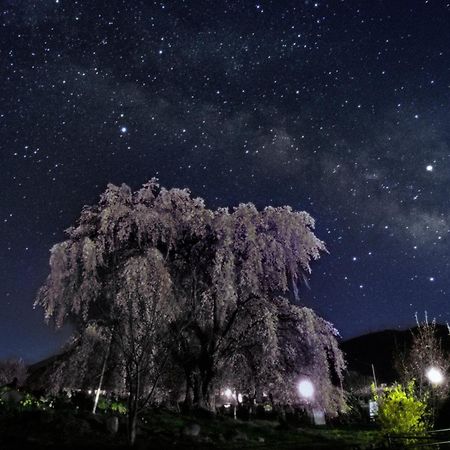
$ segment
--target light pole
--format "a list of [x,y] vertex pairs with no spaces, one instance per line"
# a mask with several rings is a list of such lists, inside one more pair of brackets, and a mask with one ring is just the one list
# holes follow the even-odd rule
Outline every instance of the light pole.
[[314,391],[315,391],[313,383],[308,379],[305,378],[300,381],[297,386],[300,396],[308,400],[312,399],[314,395]]
[[438,367],[432,366],[427,369],[425,374],[427,378],[432,386],[432,415],[433,427],[434,425],[435,417],[436,401],[436,397],[435,388],[442,384],[444,381],[444,376],[442,370]]
[[313,398],[315,393],[315,389],[313,383],[307,378],[303,378],[298,382],[297,387],[298,392],[299,396],[305,400],[306,407],[306,411],[309,416],[310,420],[314,421],[313,412],[310,408],[310,402]]

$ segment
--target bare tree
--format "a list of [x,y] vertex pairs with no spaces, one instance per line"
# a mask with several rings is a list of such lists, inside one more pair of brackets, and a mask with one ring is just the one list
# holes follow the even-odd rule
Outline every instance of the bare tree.
[[[444,351],[435,320],[429,321],[426,312],[423,322],[419,321],[417,314],[415,315],[417,326],[412,331],[412,336],[411,345],[403,352],[398,357],[396,362],[397,370],[400,376],[402,383],[406,384],[413,379],[420,398],[429,397],[436,395],[443,397],[448,393],[449,387],[446,375],[448,372],[450,365],[448,358],[448,354]],[[428,378],[427,373],[430,368],[435,368],[442,372],[443,379],[440,383],[433,385]]]

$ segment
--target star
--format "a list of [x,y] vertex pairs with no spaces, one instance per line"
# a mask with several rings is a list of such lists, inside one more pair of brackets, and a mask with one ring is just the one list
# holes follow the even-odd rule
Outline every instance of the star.
[[[409,1],[407,9],[386,7],[383,2],[363,2],[351,13],[338,2],[307,0],[296,2],[242,2],[242,8],[235,8],[232,2],[181,2],[180,9],[164,1],[149,9],[142,2],[119,2],[113,12],[106,2],[76,2],[76,7],[63,0],[50,0],[47,8],[26,8],[22,2],[9,1],[1,28],[15,39],[0,40],[4,77],[0,122],[2,163],[1,190],[5,204],[0,213],[0,262],[11,266],[0,272],[0,287],[11,290],[11,304],[33,304],[32,277],[24,276],[30,268],[47,266],[48,247],[62,239],[61,233],[79,213],[79,205],[92,203],[110,182],[138,186],[156,175],[167,188],[189,188],[211,208],[236,206],[242,202],[254,202],[257,207],[290,205],[294,210],[305,210],[317,221],[317,237],[324,240],[329,253],[310,266],[315,280],[304,302],[316,297],[319,311],[334,311],[326,316],[345,337],[365,333],[371,326],[406,327],[415,322],[408,304],[437,316],[446,313],[446,303],[441,301],[442,291],[449,292],[450,219],[446,207],[450,190],[448,137],[450,80],[445,68],[450,29],[440,26],[449,2]],[[6,344],[4,321],[12,315],[0,304],[0,355],[17,350]],[[361,29],[369,26],[371,38],[362,45],[337,45],[334,36],[344,36],[347,43],[359,42]],[[77,26],[68,35],[62,24]],[[90,17],[99,17],[93,32]],[[404,20],[404,13],[411,14],[415,21]],[[414,299],[408,288],[414,284]],[[376,318],[367,314],[376,310]]]

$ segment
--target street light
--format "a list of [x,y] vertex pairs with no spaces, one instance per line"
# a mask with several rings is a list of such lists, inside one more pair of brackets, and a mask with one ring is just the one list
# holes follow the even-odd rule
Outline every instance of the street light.
[[297,387],[298,389],[299,394],[306,399],[311,399],[314,395],[314,391],[315,391],[313,383],[308,379],[304,379],[299,382]]
[[[434,387],[442,384],[444,380],[444,376],[440,368],[433,366],[426,371],[426,376],[429,381]],[[435,419],[435,415],[436,405],[437,399],[435,390],[433,389],[431,394],[432,398],[432,423],[434,424]]]
[[233,397],[233,393],[231,389],[230,388],[226,388],[228,389],[225,389],[224,394],[228,399],[231,399]]
[[439,368],[435,367],[431,367],[427,370],[426,375],[426,376],[432,385],[438,385],[440,384],[444,381],[444,377],[442,372]]

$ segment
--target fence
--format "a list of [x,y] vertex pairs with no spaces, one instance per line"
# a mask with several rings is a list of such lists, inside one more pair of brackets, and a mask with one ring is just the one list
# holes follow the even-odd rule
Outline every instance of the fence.
[[438,449],[443,448],[445,449],[450,448],[450,427],[445,429],[435,430],[428,431],[420,435],[409,434],[395,435],[388,435],[387,440],[388,448],[395,449],[407,448],[414,449]]

